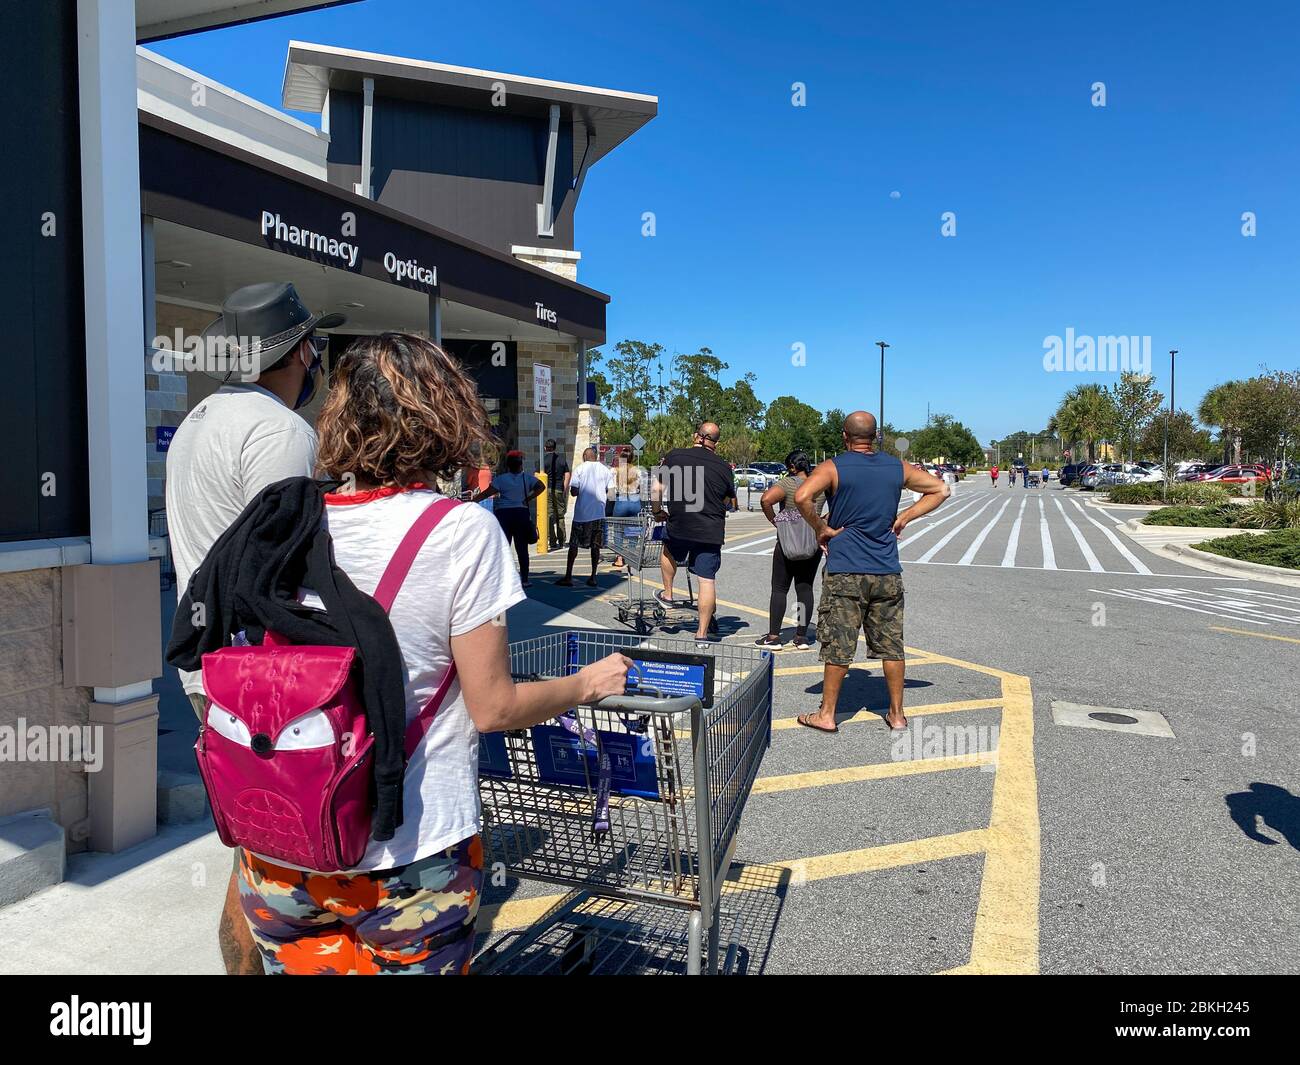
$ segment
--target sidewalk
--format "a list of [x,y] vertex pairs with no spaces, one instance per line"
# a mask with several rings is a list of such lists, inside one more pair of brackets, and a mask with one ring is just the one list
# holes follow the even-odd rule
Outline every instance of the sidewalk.
[[[42,974],[219,974],[223,971],[215,932],[231,867],[231,855],[207,821],[162,827],[155,838],[119,854],[88,853],[69,856],[65,882],[0,910],[0,972]],[[198,726],[173,677],[164,685],[166,709],[160,716],[159,767],[194,772],[192,746]],[[512,608],[507,617],[511,640],[541,635],[550,628],[587,627],[586,620],[534,597]]]

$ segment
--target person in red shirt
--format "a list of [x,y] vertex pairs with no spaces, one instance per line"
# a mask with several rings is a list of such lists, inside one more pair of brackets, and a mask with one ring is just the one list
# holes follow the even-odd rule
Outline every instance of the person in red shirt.
[[999,474],[999,468],[997,465],[993,465],[990,470],[993,486],[996,488]]

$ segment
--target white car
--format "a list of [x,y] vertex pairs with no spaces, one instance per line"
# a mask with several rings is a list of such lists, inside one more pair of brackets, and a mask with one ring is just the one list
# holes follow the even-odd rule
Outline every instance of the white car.
[[738,488],[748,488],[753,491],[762,491],[774,484],[777,478],[773,475],[753,467],[738,468],[734,472],[735,482]]

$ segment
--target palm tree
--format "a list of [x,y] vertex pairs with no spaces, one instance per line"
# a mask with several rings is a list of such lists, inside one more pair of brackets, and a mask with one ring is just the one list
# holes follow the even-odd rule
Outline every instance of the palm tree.
[[1114,401],[1107,389],[1100,384],[1080,384],[1067,392],[1051,423],[1057,431],[1071,441],[1082,440],[1087,443],[1089,461],[1095,461],[1097,442],[1107,438],[1114,430],[1116,413]]
[[1209,425],[1219,430],[1219,441],[1223,449],[1224,462],[1240,463],[1241,445],[1241,430],[1234,409],[1241,394],[1243,382],[1229,381],[1218,385],[1206,392],[1198,406],[1197,417],[1202,424]]

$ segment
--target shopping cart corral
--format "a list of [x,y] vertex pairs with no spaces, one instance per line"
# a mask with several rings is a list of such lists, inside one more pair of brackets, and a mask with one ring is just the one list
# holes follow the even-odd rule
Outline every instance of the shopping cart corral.
[[629,625],[639,633],[648,633],[659,627],[677,628],[697,625],[697,610],[690,573],[685,571],[687,598],[675,600],[669,607],[654,596],[661,579],[660,562],[663,553],[666,525],[656,520],[650,509],[643,509],[640,515],[605,518],[605,533],[602,560],[612,563],[621,561],[627,583],[626,591],[610,596],[619,622]]
[[643,968],[646,958],[659,957],[669,971],[718,972],[723,939],[722,886],[732,861],[741,815],[771,736],[773,658],[769,651],[720,645],[704,654],[691,640],[645,639],[629,633],[578,631],[550,635],[511,645],[512,673],[521,678],[562,677],[616,650],[634,660],[627,693],[534,728],[483,736],[480,754],[480,791],[490,863],[519,878],[574,888],[533,927],[506,935],[478,957],[476,972],[609,972]]

